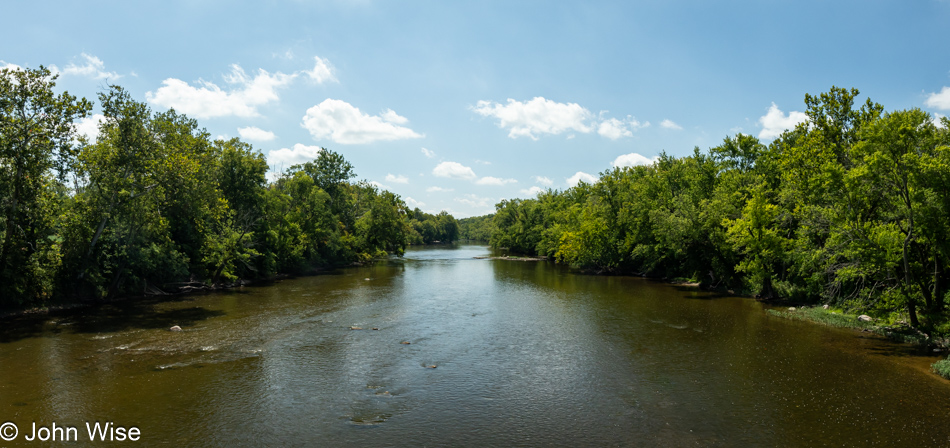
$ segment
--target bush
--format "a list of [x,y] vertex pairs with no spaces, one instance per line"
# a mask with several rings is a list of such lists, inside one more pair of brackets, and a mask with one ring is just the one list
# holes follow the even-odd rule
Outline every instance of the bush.
[[950,359],[945,359],[935,362],[932,366],[932,371],[937,374],[945,378],[950,379]]

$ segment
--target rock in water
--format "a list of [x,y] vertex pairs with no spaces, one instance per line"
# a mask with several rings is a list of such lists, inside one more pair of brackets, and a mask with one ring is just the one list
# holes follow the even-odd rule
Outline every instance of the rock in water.
[[176,325],[177,326],[172,326],[170,329],[169,327],[169,331],[175,332],[179,332],[183,331],[181,327]]

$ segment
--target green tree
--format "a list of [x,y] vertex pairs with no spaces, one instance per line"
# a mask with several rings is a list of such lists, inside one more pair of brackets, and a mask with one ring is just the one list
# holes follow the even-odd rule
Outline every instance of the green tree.
[[37,295],[49,295],[53,267],[58,263],[58,243],[52,223],[56,178],[63,179],[74,162],[76,153],[74,121],[86,116],[92,105],[85,99],[77,99],[65,92],[57,95],[53,91],[57,76],[41,65],[39,69],[0,69],[0,209],[3,235],[0,244],[0,296],[9,301],[21,302]]

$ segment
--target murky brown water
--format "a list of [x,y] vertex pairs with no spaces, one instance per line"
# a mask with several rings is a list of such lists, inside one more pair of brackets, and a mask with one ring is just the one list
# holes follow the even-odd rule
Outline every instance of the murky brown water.
[[[547,263],[472,259],[489,251],[481,245],[414,249],[402,260],[218,294],[147,303],[123,303],[57,316],[0,322],[0,423],[10,421],[19,427],[18,439],[0,446],[58,446],[62,443],[27,442],[33,426],[77,426],[78,446],[91,446],[85,421],[140,428],[141,440],[113,445],[174,446],[752,446],[950,446],[950,383],[926,372],[935,358],[914,355],[912,350],[861,334],[769,317],[754,300],[717,296],[636,278],[583,276]],[[173,324],[185,328],[180,334],[165,330]]]

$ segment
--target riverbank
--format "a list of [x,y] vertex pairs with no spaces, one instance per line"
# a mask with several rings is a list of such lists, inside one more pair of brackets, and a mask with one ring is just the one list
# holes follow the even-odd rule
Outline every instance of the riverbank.
[[[895,342],[911,344],[931,353],[946,353],[950,347],[950,336],[939,334],[929,335],[913,327],[902,321],[889,325],[880,325],[879,321],[864,315],[849,314],[826,306],[820,307],[790,307],[785,310],[767,309],[766,313],[778,317],[795,320],[805,321],[817,324],[839,328],[845,328],[863,332],[870,332],[884,337]],[[950,379],[950,358],[935,362],[932,366],[932,372],[944,378]]]

